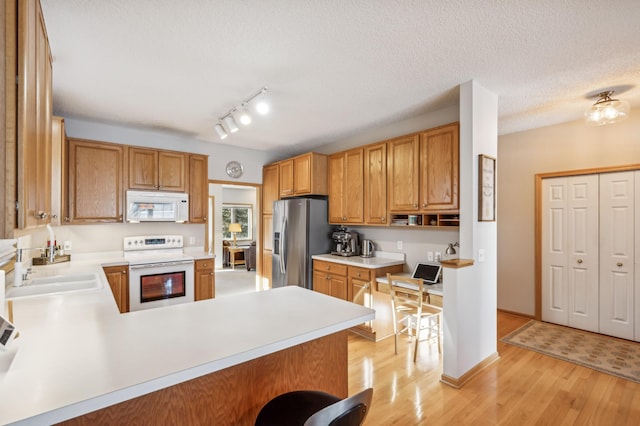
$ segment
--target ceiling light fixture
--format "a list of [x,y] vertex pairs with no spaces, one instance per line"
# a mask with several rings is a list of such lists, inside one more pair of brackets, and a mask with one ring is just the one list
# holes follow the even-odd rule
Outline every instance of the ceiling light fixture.
[[614,92],[613,90],[609,91],[605,91],[597,94],[598,100],[584,113],[586,124],[595,126],[599,126],[607,124],[612,124],[628,118],[630,108],[628,102],[610,98]]
[[238,131],[239,129],[231,113],[227,114],[222,120],[225,125],[227,129],[230,133],[234,133]]
[[228,137],[228,135],[226,131],[224,130],[223,126],[219,123],[217,123],[214,127],[220,139],[222,140]]
[[[252,118],[249,112],[250,103],[252,102],[262,95],[266,94],[269,87],[265,86],[241,102],[239,107],[234,107],[223,116],[214,127],[220,139],[224,139],[231,133],[236,133],[239,129],[234,118],[234,114],[240,123],[246,126],[252,122]],[[263,96],[262,97],[255,106],[256,112],[263,115],[269,112],[269,106]]]
[[238,114],[240,123],[244,125],[248,125],[251,123],[252,119],[248,112],[244,106],[244,103],[243,105],[239,110]]

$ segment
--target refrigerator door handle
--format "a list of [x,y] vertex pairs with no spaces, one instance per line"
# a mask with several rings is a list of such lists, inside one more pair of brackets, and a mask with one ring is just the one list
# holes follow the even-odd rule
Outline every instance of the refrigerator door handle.
[[287,220],[286,216],[284,216],[282,226],[282,234],[280,240],[280,266],[282,274],[286,274],[286,260],[285,260],[287,248],[286,246]]

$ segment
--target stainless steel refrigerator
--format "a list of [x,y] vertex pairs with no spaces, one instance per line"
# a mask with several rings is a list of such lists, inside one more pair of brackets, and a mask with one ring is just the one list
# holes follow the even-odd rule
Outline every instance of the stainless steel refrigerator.
[[331,240],[331,227],[328,223],[327,201],[322,199],[294,198],[274,202],[273,215],[273,245],[272,288],[295,285],[309,289],[313,289],[312,278],[312,255],[330,253]]

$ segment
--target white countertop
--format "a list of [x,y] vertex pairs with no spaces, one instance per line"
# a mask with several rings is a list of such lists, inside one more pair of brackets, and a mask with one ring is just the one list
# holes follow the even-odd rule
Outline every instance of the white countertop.
[[351,256],[347,257],[338,255],[326,254],[313,255],[312,259],[322,260],[353,266],[371,269],[383,268],[388,266],[403,265],[405,261],[403,253],[382,253],[376,252],[374,257],[365,258],[358,256]]
[[122,314],[118,310],[101,267],[105,264],[118,264],[117,254],[105,255],[100,259],[82,260],[42,267],[59,272],[100,272],[103,289],[60,295],[14,300],[14,322],[20,333],[8,351],[0,354],[0,424],[19,422],[23,424],[51,424],[241,363],[357,325],[374,318],[373,310],[315,292],[292,286],[256,293],[251,293]]

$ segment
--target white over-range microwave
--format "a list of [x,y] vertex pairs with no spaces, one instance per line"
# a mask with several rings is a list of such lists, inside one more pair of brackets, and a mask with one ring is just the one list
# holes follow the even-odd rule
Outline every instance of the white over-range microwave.
[[153,191],[142,191],[128,190],[126,193],[126,221],[135,223],[138,222],[187,222],[189,217],[189,202],[187,193],[180,193]]

